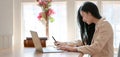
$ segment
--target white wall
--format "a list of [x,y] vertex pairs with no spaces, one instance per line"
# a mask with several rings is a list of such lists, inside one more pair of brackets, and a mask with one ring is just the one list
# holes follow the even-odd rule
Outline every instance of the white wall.
[[[21,0],[0,0],[0,41],[1,39],[0,44],[0,48],[4,48],[11,47],[14,45],[16,46],[17,45],[21,45],[22,41],[21,43]],[[6,41],[8,41],[8,40],[6,37],[10,38],[9,41],[10,39],[9,44],[10,42],[9,47]],[[5,40],[6,38],[7,40]]]
[[[74,10],[75,12],[74,6],[75,8],[75,4],[73,3],[74,1],[73,0],[69,0],[68,2],[67,0],[67,16],[70,16],[68,17],[67,18],[67,33],[69,42],[70,41],[74,41],[72,40],[76,38],[76,33],[75,28],[76,26],[75,19],[76,21],[75,16],[76,18],[75,14]],[[70,10],[69,11],[69,9],[70,9]]]
[[1,0],[0,3],[0,34],[12,34],[13,32],[13,1],[11,0]]
[[[9,38],[13,39],[12,38],[13,30],[13,1],[11,0],[0,0],[0,32],[1,38],[0,36],[1,39],[5,37],[1,37],[4,36],[8,36],[9,34]],[[9,48],[10,47],[12,46],[12,40],[11,40]],[[2,44],[4,42],[0,43]],[[1,46],[1,45],[0,45],[0,46]]]
[[14,0],[13,3],[13,16],[14,14],[13,21],[13,32],[14,40],[13,38],[14,42],[14,46],[19,46],[17,45],[22,46],[20,45],[24,43],[21,41],[21,0]]

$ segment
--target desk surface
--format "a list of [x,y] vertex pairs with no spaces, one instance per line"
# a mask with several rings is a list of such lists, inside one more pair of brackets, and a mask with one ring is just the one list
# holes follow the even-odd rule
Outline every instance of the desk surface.
[[0,57],[78,57],[79,53],[71,52],[55,53],[39,53],[35,51],[35,48],[21,48],[17,47],[16,49],[16,47],[14,48],[0,49]]
[[[35,48],[30,48],[18,47],[14,47],[12,48],[0,49],[0,57],[78,57],[79,55],[79,53],[71,52],[55,53],[39,53],[35,51]],[[115,53],[114,57],[117,57],[117,53]],[[84,55],[83,57],[88,57],[88,55]]]

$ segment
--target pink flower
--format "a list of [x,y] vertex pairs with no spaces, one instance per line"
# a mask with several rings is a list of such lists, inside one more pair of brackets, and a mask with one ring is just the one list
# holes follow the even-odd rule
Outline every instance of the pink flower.
[[42,5],[44,9],[45,8],[47,7],[47,2],[44,1]]
[[42,6],[43,4],[43,2],[39,2],[39,5]]
[[54,13],[53,9],[48,9],[47,16],[50,16],[51,14],[55,14]]
[[40,7],[41,6],[45,6],[47,3],[44,1],[40,1],[42,2],[39,2]]
[[53,0],[48,0],[46,1],[51,2]]
[[42,12],[40,12],[37,18],[39,19],[37,20],[41,20],[42,16]]

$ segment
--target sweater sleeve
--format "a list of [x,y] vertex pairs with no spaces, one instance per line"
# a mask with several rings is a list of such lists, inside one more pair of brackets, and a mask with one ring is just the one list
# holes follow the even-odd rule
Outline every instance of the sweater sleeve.
[[76,47],[84,45],[83,44],[81,40],[76,40],[72,42],[63,42],[66,44],[70,46],[75,46]]

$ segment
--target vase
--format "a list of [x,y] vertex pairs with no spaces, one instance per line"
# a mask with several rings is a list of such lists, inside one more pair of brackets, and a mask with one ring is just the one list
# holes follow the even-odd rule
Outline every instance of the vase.
[[49,21],[47,17],[46,22],[46,35],[48,39],[49,37]]
[[46,26],[46,22],[47,23],[45,19],[42,19],[40,20],[43,25]]
[[45,26],[46,30],[46,37],[49,38],[49,20],[48,19],[44,20],[46,19],[41,19],[41,21],[40,22]]

